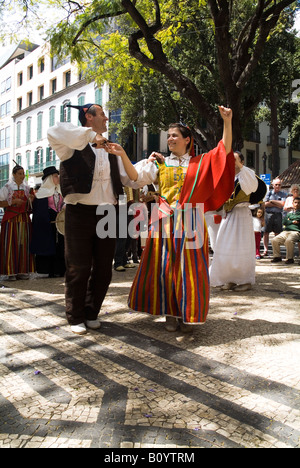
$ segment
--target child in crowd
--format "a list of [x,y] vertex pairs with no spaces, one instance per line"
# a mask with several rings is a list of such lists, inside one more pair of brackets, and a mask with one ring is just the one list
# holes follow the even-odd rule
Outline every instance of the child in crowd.
[[256,259],[261,259],[260,250],[261,239],[262,233],[262,229],[264,226],[264,210],[262,206],[258,206],[252,211],[253,221],[254,232],[255,236],[256,252]]

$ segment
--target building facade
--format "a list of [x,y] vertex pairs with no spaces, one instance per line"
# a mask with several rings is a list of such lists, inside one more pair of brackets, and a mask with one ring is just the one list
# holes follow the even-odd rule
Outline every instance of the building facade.
[[7,108],[11,110],[1,117],[0,122],[3,139],[1,146],[0,156],[2,177],[1,178],[1,187],[6,183],[15,161],[24,167],[30,185],[34,186],[40,182],[43,169],[53,165],[59,168],[59,161],[55,153],[49,145],[47,137],[47,129],[59,122],[71,122],[75,125],[79,125],[77,109],[67,108],[67,104],[80,105],[87,103],[97,103],[105,106],[109,96],[109,89],[107,84],[100,89],[93,83],[89,83],[83,79],[77,66],[68,60],[59,63],[55,57],[51,57],[48,43],[15,58],[15,54],[12,55],[10,60],[0,69],[1,82],[6,83],[7,91],[0,96],[4,114],[4,102],[9,102]]

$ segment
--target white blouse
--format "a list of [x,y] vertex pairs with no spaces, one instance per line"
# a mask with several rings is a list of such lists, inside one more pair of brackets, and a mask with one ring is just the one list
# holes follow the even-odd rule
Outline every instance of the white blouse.
[[[91,146],[96,156],[94,175],[91,192],[87,194],[70,194],[65,197],[65,203],[68,204],[102,205],[111,204],[116,204],[117,202],[113,193],[110,172],[110,165],[107,152],[103,149],[96,149]],[[83,150],[87,145],[92,143],[97,133],[88,127],[77,127],[70,123],[57,123],[57,125],[48,129],[48,137],[49,143],[54,150],[61,161],[65,161],[73,156],[75,150]],[[121,158],[117,158],[120,172],[120,176],[122,184],[133,188],[140,188],[142,185],[139,179],[135,182],[130,180],[126,172],[123,164]]]
[[[154,184],[155,186],[158,182],[158,174],[159,170],[156,164],[149,162],[145,159],[140,161],[134,166],[137,171],[139,175],[138,181],[142,186]],[[191,157],[188,153],[181,157],[180,158],[172,153],[171,155],[165,158],[164,157],[164,161],[167,166],[177,167],[181,166],[182,167],[188,167]]]

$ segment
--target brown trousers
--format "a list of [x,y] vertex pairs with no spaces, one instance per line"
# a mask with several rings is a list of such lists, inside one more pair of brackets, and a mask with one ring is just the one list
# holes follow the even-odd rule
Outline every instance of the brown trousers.
[[97,236],[96,229],[97,223],[101,220],[102,216],[96,216],[97,206],[91,206],[78,204],[76,205],[67,205],[66,209],[65,224],[65,260],[66,264],[65,287],[66,309],[67,319],[70,325],[77,325],[97,318],[109,287],[112,276],[112,264],[114,256],[116,238],[111,238],[101,239]]

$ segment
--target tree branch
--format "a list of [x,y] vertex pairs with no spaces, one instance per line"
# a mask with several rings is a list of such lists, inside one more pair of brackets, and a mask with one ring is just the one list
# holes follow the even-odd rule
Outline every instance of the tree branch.
[[[236,82],[237,88],[241,89],[245,84],[258,63],[263,51],[266,40],[271,31],[276,25],[283,10],[291,4],[290,0],[284,0],[272,6],[266,10],[263,9],[272,2],[260,0],[255,17],[254,16],[248,36],[241,46],[239,65],[240,73],[237,69]],[[259,28],[259,35],[253,51],[252,56],[250,56],[248,51],[250,46],[253,42],[258,28]]]
[[103,19],[107,19],[113,17],[117,17],[122,15],[126,13],[126,12],[127,11],[123,10],[115,13],[113,15],[110,13],[98,15],[95,16],[84,23],[82,25],[78,31],[72,42],[73,47],[77,43],[80,37],[83,33],[87,27],[96,22]]

